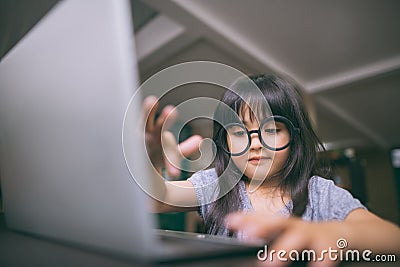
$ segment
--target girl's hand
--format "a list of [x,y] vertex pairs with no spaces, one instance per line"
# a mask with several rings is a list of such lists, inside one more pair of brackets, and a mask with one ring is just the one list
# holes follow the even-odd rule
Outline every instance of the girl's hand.
[[178,145],[172,133],[166,130],[175,122],[178,115],[176,109],[172,106],[168,106],[164,107],[159,117],[155,121],[155,117],[158,105],[158,99],[154,96],[149,96],[144,99],[142,110],[142,119],[145,130],[145,140],[148,154],[155,168],[159,170],[165,166],[167,173],[170,177],[179,177],[181,170],[180,165],[182,156],[186,157],[199,150],[199,147],[202,137],[198,135],[192,136]]
[[[280,216],[274,217],[267,217],[263,214],[251,213],[241,213],[239,212],[228,215],[225,220],[227,227],[234,231],[242,231],[244,235],[249,237],[250,239],[259,238],[266,240],[267,242],[272,241],[268,246],[267,257],[266,261],[260,261],[261,265],[274,266],[285,266],[291,263],[290,257],[295,258],[296,251],[300,256],[299,260],[307,260],[310,256],[309,266],[335,266],[339,264],[340,244],[338,248],[338,240],[346,240],[346,228],[343,224],[336,222],[313,223],[304,221],[298,218],[292,217],[288,218]],[[308,250],[304,258],[301,257],[303,250]],[[282,249],[281,255],[277,258]]]

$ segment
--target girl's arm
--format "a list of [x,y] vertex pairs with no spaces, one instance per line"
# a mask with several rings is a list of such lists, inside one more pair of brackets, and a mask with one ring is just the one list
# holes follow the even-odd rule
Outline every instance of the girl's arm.
[[[270,253],[273,249],[276,253],[281,250],[286,251],[286,259],[290,259],[288,253],[294,249],[300,253],[304,250],[313,250],[318,258],[323,258],[311,263],[314,265],[322,264],[322,266],[335,266],[339,263],[339,259],[329,258],[329,250],[335,256],[339,257],[339,251],[358,250],[360,257],[363,252],[369,250],[372,254],[367,253],[368,257],[381,253],[397,255],[397,262],[400,256],[400,231],[399,227],[374,215],[368,211],[361,209],[356,209],[349,213],[345,220],[341,222],[307,222],[295,217],[286,218],[282,217],[267,217],[261,214],[253,213],[236,213],[228,215],[225,221],[228,227],[235,231],[243,231],[245,236],[261,238],[272,242],[268,250]],[[290,260],[286,261],[277,259],[277,253],[273,262],[268,262],[273,266],[283,266],[288,264]]]
[[167,181],[165,184],[165,192],[163,201],[156,200],[152,197],[152,202],[153,212],[160,213],[173,212],[194,211],[198,209],[198,201],[195,192],[194,188],[191,182],[187,181]]
[[172,106],[165,106],[156,120],[155,118],[158,105],[157,97],[149,96],[144,100],[142,110],[142,126],[145,131],[145,139],[148,154],[153,164],[151,179],[152,195],[157,197],[150,197],[153,208],[153,212],[165,212],[188,211],[197,209],[198,203],[194,188],[191,182],[187,181],[167,181],[162,178],[160,174],[163,166],[170,177],[179,177],[181,171],[180,167],[181,155],[185,157],[190,155],[197,151],[202,138],[197,135],[191,137],[178,145],[172,133],[168,131],[162,131],[163,128],[167,129],[177,117],[177,113]]
[[382,219],[369,211],[361,209],[356,209],[349,213],[344,222],[345,226],[347,229],[347,238],[353,242],[349,245],[357,249],[369,249],[375,253],[384,252],[394,253],[400,255],[400,227]]

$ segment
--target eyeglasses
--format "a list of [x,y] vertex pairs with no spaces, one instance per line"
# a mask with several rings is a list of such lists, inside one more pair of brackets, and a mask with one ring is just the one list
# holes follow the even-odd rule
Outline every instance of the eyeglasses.
[[279,151],[288,147],[293,141],[296,134],[300,134],[300,129],[295,127],[291,121],[282,116],[271,116],[262,120],[258,129],[249,131],[242,123],[229,123],[223,128],[221,130],[219,134],[219,140],[223,140],[225,134],[227,142],[218,145],[223,149],[223,151],[233,156],[238,156],[242,155],[250,148],[251,142],[251,134],[256,133],[262,145],[266,148],[273,151]]

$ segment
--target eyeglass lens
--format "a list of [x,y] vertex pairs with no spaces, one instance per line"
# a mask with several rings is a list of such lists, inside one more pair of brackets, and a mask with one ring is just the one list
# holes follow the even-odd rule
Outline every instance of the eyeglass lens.
[[251,130],[251,135],[244,125],[236,123],[227,126],[226,129],[227,136],[228,150],[232,155],[238,154],[242,154],[250,148],[253,133],[254,134],[258,134],[260,140],[263,145],[267,148],[273,150],[279,150],[285,147],[290,143],[291,139],[291,132],[288,127],[285,123],[272,120],[263,121],[257,132]]

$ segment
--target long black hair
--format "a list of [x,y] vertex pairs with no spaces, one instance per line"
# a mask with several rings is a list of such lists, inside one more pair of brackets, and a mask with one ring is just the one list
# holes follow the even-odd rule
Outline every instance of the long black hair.
[[[300,130],[300,135],[296,136],[289,147],[290,151],[288,159],[282,169],[270,179],[275,178],[280,190],[289,194],[293,204],[291,212],[292,216],[302,216],[308,202],[308,184],[310,177],[317,174],[327,175],[326,170],[317,164],[317,152],[324,149],[322,144],[316,135],[314,131],[298,87],[293,83],[274,75],[256,75],[248,77],[260,89],[256,94],[238,82],[224,94],[214,116],[214,132],[213,139],[216,144],[226,143],[226,135],[220,135],[225,123],[235,119],[225,111],[227,106],[238,115],[243,117],[243,106],[250,104],[256,106],[257,112],[264,115],[268,112],[268,108],[261,104],[265,100],[259,99],[262,95],[268,104],[272,115],[278,115],[286,117]],[[222,229],[224,216],[239,209],[240,202],[239,187],[237,182],[233,189],[210,205],[210,212],[205,218],[205,228],[208,233],[216,234]],[[225,175],[237,175],[237,168],[227,168],[231,157],[218,146],[217,147],[214,163],[216,172],[219,178],[225,171]],[[221,188],[227,185],[220,182]],[[240,179],[248,179],[243,175]]]

